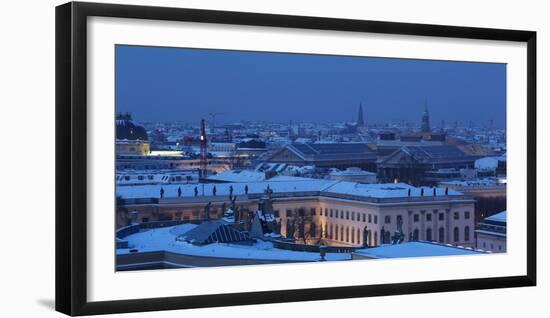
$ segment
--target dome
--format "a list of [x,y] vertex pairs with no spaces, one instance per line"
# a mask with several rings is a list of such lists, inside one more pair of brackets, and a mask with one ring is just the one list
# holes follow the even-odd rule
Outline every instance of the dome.
[[132,122],[131,114],[127,113],[125,114],[118,114],[116,117],[116,139],[125,140],[138,140],[147,141],[148,139],[147,133],[144,127],[136,125]]

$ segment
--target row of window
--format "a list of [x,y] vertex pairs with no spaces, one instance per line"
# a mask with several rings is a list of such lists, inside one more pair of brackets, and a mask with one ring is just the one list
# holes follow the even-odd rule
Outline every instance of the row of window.
[[[371,223],[378,224],[378,216],[369,214],[352,211],[347,211],[335,209],[323,208],[319,208],[319,216],[324,216],[332,218],[337,218],[351,220],[356,221],[354,220]],[[317,215],[317,208],[311,208],[309,213],[313,216]],[[292,216],[292,211],[287,209],[287,217]]]
[[[324,208],[326,209],[319,208],[319,216],[326,216],[332,218],[337,218],[355,221],[354,220],[371,223],[378,224],[378,216],[369,214],[352,211],[347,211],[341,210]],[[438,221],[445,221],[445,213],[437,213],[438,210],[434,210],[433,212],[438,215]],[[384,218],[384,224],[392,224],[392,216],[387,214]],[[420,222],[420,214],[417,213],[413,215],[413,222]],[[428,212],[425,216],[425,221],[430,222],[432,221],[432,214]],[[470,212],[468,211],[463,212],[463,217],[465,220],[470,219]],[[310,208],[310,215],[313,216],[317,215],[317,208]],[[460,212],[454,212],[453,215],[454,220],[460,220]],[[399,224],[402,220],[402,215],[396,215],[396,223]],[[292,210],[287,210],[286,217],[292,217]],[[303,216],[304,210],[302,208],[298,211],[300,216]]]

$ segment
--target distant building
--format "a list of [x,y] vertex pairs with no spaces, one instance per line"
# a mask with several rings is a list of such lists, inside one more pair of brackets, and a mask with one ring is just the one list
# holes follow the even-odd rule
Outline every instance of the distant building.
[[117,156],[142,156],[147,155],[151,152],[150,148],[150,144],[148,141],[138,140],[121,140],[117,139],[115,142],[115,152]]
[[135,125],[132,121],[131,113],[125,113],[123,114],[117,114],[115,124],[116,131],[115,150],[117,155],[136,156],[145,155],[150,153],[150,145],[146,130],[141,126]]
[[475,164],[475,168],[486,175],[491,176],[506,176],[506,156],[499,156],[497,157],[484,157],[476,160]]
[[332,171],[329,175],[330,180],[337,180],[353,182],[362,183],[376,183],[377,179],[376,177],[376,173],[366,171],[356,167],[351,167],[344,170]]
[[427,104],[426,105],[424,111],[422,115],[421,124],[421,132],[426,133],[427,133],[431,132],[430,125],[429,115],[428,111]]
[[398,135],[396,132],[390,131],[383,131],[378,134],[378,138],[376,146],[378,155],[381,156],[385,156],[404,146],[441,146],[446,145],[446,135],[443,133],[430,133],[426,134],[410,133]]
[[357,121],[357,127],[364,127],[365,125],[364,119],[363,116],[363,111],[362,104],[360,104],[359,107]]
[[486,218],[478,224],[478,229],[475,231],[476,235],[476,247],[485,250],[496,252],[506,252],[506,248],[507,244],[506,239],[507,211],[503,211]]
[[427,180],[425,172],[440,169],[447,169],[451,168],[458,169],[472,169],[476,160],[480,156],[469,155],[463,152],[459,147],[450,145],[444,145],[442,146],[405,146],[398,149],[389,155],[378,160],[377,165],[377,173],[379,180],[387,182],[404,182],[412,184],[434,184],[433,180]]
[[483,178],[481,179],[472,179],[464,180],[444,181],[439,183],[438,186],[455,190],[471,196],[476,200],[475,211],[475,223],[481,222],[485,218],[493,214],[497,213],[506,209],[507,187],[507,183],[505,178]]
[[119,113],[116,117],[116,139],[121,140],[135,140],[148,141],[147,133],[144,127],[136,125],[132,122],[132,118],[130,113]]
[[198,183],[198,169],[184,170],[171,169],[169,170],[124,170],[116,172],[115,181],[117,186],[139,185],[170,184],[193,183]]
[[320,168],[332,168],[345,169],[351,167],[357,167],[369,171],[376,171],[376,152],[371,149],[368,144],[364,143],[308,143],[304,144],[294,143],[284,147],[269,157],[266,161],[270,163],[283,163],[291,165],[303,166],[308,165]]

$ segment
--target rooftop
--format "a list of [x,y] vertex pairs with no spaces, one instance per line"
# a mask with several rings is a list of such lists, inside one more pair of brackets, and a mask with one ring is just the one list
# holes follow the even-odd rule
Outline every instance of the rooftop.
[[[433,199],[434,188],[438,197],[445,197],[445,188],[416,187],[403,183],[364,184],[344,181],[319,179],[296,178],[287,176],[277,177],[265,181],[253,182],[238,182],[207,184],[156,185],[117,186],[115,193],[125,199],[140,198],[158,198],[162,186],[164,190],[164,198],[178,197],[178,188],[181,188],[182,196],[193,197],[196,187],[200,196],[204,195],[208,196],[212,195],[215,186],[217,196],[224,196],[229,195],[232,188],[234,196],[245,194],[245,187],[248,187],[248,194],[263,194],[268,185],[273,191],[274,195],[281,193],[310,192],[317,192],[325,194],[348,195],[370,198],[402,198],[409,197],[409,189],[411,197],[419,199],[423,197]],[[462,196],[462,193],[448,188],[448,196]]]
[[491,221],[496,222],[506,223],[507,215],[507,211],[503,211],[488,217],[484,219],[487,221]]
[[483,251],[443,244],[425,241],[417,241],[413,242],[406,242],[401,244],[389,245],[382,245],[378,247],[355,250],[355,253],[364,256],[374,258],[396,258],[417,257],[440,256],[463,255],[470,255],[484,253]]
[[348,160],[353,159],[365,159],[369,158],[372,159],[376,158],[376,153],[365,143],[294,143],[286,146],[286,148],[295,153],[303,159],[309,161],[335,160],[342,159]]

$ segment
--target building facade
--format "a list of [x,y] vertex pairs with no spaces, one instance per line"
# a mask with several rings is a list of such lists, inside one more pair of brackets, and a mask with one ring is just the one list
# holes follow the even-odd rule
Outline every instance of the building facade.
[[476,231],[476,248],[498,253],[502,253],[506,252],[507,242],[506,227],[507,211],[503,211],[486,218],[478,224],[478,228]]
[[228,208],[237,210],[237,219],[248,219],[257,211],[259,200],[268,186],[273,190],[273,210],[282,236],[302,242],[328,245],[373,246],[391,242],[396,231],[402,231],[405,241],[426,240],[465,246],[474,246],[474,227],[473,214],[475,201],[470,197],[454,191],[446,193],[446,189],[426,188],[417,188],[402,184],[360,184],[348,182],[324,180],[279,181],[275,178],[267,182],[182,185],[117,187],[117,226],[121,227],[134,222],[144,222],[174,220],[200,220],[205,218],[205,206],[208,205],[210,218],[220,218]]

